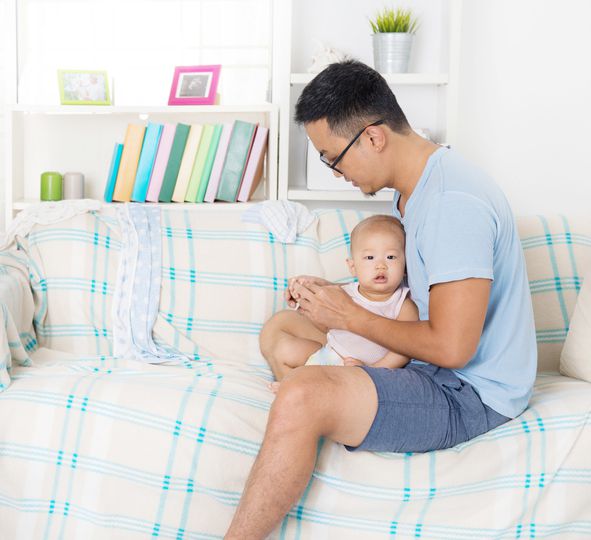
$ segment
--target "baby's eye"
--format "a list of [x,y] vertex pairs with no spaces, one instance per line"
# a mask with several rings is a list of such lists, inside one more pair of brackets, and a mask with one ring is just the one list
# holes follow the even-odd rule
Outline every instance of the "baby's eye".
[[369,256],[365,256],[365,259],[369,260],[373,260],[375,258],[371,255],[367,255]]
[[388,255],[387,258],[389,260],[393,260],[397,258],[393,255]]

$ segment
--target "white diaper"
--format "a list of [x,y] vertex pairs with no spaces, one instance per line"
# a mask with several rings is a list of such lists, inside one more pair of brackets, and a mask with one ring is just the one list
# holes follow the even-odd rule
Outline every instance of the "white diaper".
[[334,349],[328,346],[325,346],[310,356],[307,361],[305,365],[335,365],[342,366],[344,365],[343,360],[334,350]]

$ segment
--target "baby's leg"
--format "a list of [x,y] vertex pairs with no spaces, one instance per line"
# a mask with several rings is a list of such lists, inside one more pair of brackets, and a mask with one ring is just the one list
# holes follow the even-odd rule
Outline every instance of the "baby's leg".
[[281,380],[288,372],[297,367],[303,366],[309,357],[326,343],[326,334],[317,328],[304,316],[294,311],[286,310],[276,313],[264,326],[260,335],[260,342],[261,352],[268,362],[277,380]]

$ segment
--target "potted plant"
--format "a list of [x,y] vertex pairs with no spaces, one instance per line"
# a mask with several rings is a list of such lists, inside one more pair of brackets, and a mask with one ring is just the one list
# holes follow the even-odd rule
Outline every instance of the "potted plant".
[[373,48],[375,69],[382,73],[403,73],[407,71],[413,36],[419,23],[410,9],[396,8],[385,8],[378,12],[374,20],[369,20],[373,31]]

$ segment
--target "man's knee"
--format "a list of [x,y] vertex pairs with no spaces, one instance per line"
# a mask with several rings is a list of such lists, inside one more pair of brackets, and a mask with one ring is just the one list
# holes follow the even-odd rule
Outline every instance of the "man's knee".
[[303,428],[317,432],[319,436],[324,434],[328,428],[327,421],[333,416],[326,410],[327,404],[330,408],[330,401],[325,398],[331,394],[331,386],[338,383],[324,367],[314,366],[304,366],[294,369],[284,377],[272,407],[272,413],[269,421],[279,428],[284,429],[298,429]]

